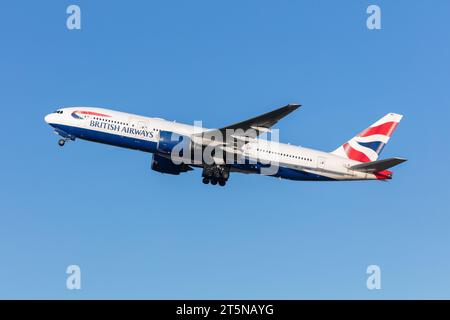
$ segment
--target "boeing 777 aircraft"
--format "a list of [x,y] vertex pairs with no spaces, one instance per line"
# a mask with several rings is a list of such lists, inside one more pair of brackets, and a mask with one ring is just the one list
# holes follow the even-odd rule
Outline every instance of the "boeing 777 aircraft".
[[81,139],[120,147],[153,153],[151,168],[158,172],[176,175],[198,168],[202,168],[203,183],[224,186],[232,173],[262,174],[284,179],[308,181],[386,180],[392,178],[392,173],[388,169],[407,160],[400,158],[377,159],[402,118],[399,114],[389,113],[360,133],[331,152],[325,152],[263,139],[260,135],[266,135],[272,132],[271,128],[281,119],[301,106],[297,104],[291,104],[248,120],[218,129],[207,129],[157,118],[151,118],[102,108],[86,107],[74,107],[62,108],[44,117],[45,121],[54,128],[55,132],[62,137],[58,142],[61,147],[69,140]]

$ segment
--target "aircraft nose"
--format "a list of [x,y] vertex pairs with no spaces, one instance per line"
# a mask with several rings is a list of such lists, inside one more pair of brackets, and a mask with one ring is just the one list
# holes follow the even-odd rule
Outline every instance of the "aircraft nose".
[[44,117],[44,121],[48,124],[52,123],[51,122],[52,114],[48,114]]

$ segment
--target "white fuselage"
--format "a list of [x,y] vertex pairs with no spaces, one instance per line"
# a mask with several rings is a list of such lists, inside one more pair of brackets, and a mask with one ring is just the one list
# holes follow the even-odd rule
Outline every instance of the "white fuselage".
[[[159,140],[159,132],[164,131],[172,132],[182,135],[188,136],[199,132],[199,128],[194,126],[161,119],[141,116],[102,108],[70,107],[72,108],[63,108],[46,116],[45,121],[55,128],[55,132],[68,139],[83,139],[147,152],[156,153]],[[321,151],[260,139],[254,139],[243,147],[241,151],[243,156],[258,163],[277,162],[280,168],[277,173],[271,175],[277,177],[294,180],[373,180],[377,179],[376,175],[348,169],[359,162]],[[237,171],[247,173],[260,173],[254,165],[240,164],[231,166],[231,171]]]

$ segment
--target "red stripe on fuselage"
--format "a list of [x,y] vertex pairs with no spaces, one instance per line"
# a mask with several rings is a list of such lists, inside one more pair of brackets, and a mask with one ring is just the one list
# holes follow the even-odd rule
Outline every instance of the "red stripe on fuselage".
[[103,117],[112,117],[110,116],[105,114],[89,111],[75,111],[75,113],[78,113],[87,115],[91,115]]
[[358,135],[360,137],[365,137],[377,134],[384,135],[390,137],[397,126],[399,122],[387,122],[385,123],[374,127],[370,127],[365,130]]
[[356,161],[365,162],[370,162],[371,160],[363,153],[351,147],[349,143],[345,143],[343,146],[345,152],[349,158]]

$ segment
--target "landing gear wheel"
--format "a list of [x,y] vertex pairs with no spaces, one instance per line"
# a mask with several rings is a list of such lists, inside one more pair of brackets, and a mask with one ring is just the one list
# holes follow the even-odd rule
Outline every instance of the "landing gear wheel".
[[225,183],[229,178],[229,171],[224,171],[222,177],[224,180]]
[[58,142],[59,146],[61,146],[61,147],[65,145],[65,139],[60,139]]
[[219,184],[221,186],[225,186],[228,179],[229,179],[230,173],[230,168],[226,166],[212,165],[205,166],[207,165],[205,165],[202,172],[203,182],[205,184],[212,183],[210,184],[215,185]]

